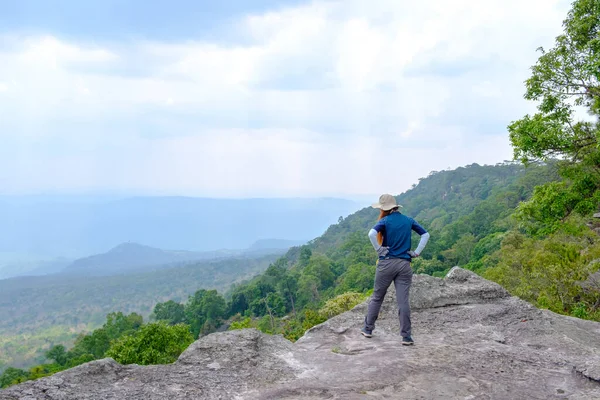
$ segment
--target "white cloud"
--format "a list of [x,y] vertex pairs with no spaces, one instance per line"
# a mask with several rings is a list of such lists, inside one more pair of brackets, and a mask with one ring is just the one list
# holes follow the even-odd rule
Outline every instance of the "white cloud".
[[[241,41],[223,44],[192,40],[175,43],[139,42],[92,44],[74,42],[52,36],[30,37],[5,36],[13,45],[0,50],[0,137],[15,147],[14,151],[0,149],[0,171],[9,171],[12,164],[24,167],[16,174],[0,172],[4,191],[30,191],[52,189],[130,188],[142,190],[213,195],[308,194],[333,194],[401,192],[430,171],[472,163],[494,163],[511,157],[504,126],[532,108],[522,100],[523,82],[536,58],[535,47],[551,45],[567,9],[561,0],[420,1],[392,0],[348,0],[335,2],[318,2],[240,19],[238,27]],[[390,177],[383,172],[389,163],[397,173]]]
[[115,54],[108,50],[100,48],[84,48],[58,40],[57,38],[50,36],[44,37],[25,39],[26,50],[19,54],[20,61],[25,65],[36,66],[42,66],[46,68],[57,68],[62,65],[66,65],[76,63],[93,63],[110,61],[116,58]]

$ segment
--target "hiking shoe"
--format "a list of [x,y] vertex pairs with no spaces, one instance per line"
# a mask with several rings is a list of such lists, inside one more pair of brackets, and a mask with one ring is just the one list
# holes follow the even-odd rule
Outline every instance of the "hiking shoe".
[[414,343],[413,338],[409,336],[407,337],[403,337],[402,340],[402,345],[406,345],[406,346],[415,344]]
[[363,327],[361,330],[361,334],[366,337],[369,338],[373,337],[372,336],[372,330],[369,330]]

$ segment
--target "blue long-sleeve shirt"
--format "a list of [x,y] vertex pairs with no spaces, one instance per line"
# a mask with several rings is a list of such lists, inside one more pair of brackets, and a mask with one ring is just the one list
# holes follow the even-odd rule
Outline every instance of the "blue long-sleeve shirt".
[[371,231],[370,237],[373,244],[376,249],[380,246],[377,242],[373,243],[377,233],[382,233],[383,237],[383,241],[382,246],[389,247],[389,252],[385,257],[394,258],[411,259],[409,252],[412,246],[411,239],[411,232],[414,231],[421,236],[421,240],[415,253],[420,254],[425,246],[429,238],[429,233],[413,219],[404,215],[399,212],[392,212],[392,213],[378,221]]

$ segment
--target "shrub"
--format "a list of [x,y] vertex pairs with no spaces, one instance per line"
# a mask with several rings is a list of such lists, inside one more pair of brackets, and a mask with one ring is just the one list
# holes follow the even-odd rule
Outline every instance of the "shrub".
[[368,297],[365,295],[360,293],[352,292],[348,292],[337,296],[327,301],[323,307],[319,311],[320,315],[325,318],[330,318],[334,316],[350,310],[357,305],[364,301]]
[[122,364],[138,364],[142,365],[157,364],[165,364],[174,362],[178,357],[194,340],[188,326],[184,324],[179,324],[171,326],[163,322],[157,322],[144,325],[138,331],[131,335],[123,337],[113,342],[106,354]]

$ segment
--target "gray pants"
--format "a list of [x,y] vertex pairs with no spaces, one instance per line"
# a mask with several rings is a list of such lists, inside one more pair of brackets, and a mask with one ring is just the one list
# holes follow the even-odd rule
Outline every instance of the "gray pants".
[[373,330],[383,301],[388,288],[393,280],[395,285],[398,308],[398,314],[401,334],[402,338],[411,336],[411,327],[409,297],[409,292],[412,281],[413,272],[409,261],[402,259],[384,259],[379,261],[376,270],[374,286],[374,291],[369,304],[367,314],[365,318],[365,328],[368,330]]

